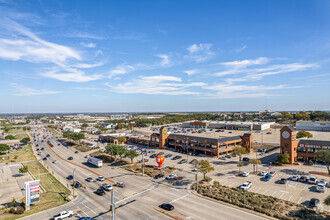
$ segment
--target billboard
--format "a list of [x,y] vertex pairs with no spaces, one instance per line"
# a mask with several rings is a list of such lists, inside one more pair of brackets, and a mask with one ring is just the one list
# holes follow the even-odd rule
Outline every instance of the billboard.
[[32,204],[40,201],[40,185],[39,187],[40,180],[34,180],[36,181],[25,182],[26,186],[26,204]]

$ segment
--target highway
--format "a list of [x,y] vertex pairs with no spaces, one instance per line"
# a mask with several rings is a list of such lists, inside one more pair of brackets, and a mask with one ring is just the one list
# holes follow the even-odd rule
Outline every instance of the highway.
[[[118,168],[113,168],[105,165],[101,168],[92,167],[86,164],[87,159],[84,157],[89,154],[80,152],[76,154],[74,149],[68,148],[59,143],[53,135],[43,127],[40,128],[48,134],[50,142],[55,146],[52,148],[45,144],[48,141],[41,142],[44,134],[37,130],[36,141],[39,145],[37,148],[44,147],[43,154],[40,158],[44,158],[48,153],[50,156],[47,160],[43,160],[44,165],[54,174],[56,178],[60,179],[68,186],[73,182],[66,179],[67,175],[72,175],[75,169],[74,178],[84,185],[86,189],[80,188],[75,190],[79,195],[78,199],[66,205],[35,215],[33,219],[47,219],[61,211],[70,210],[77,212],[82,216],[89,216],[95,219],[110,219],[110,214],[109,210],[110,202],[110,192],[106,192],[106,195],[100,196],[94,193],[103,183],[112,184],[108,181],[100,182],[87,182],[84,180],[88,177],[98,178],[95,174],[85,169],[67,162],[56,155],[57,154],[64,158],[73,157],[72,162],[81,165],[99,173],[104,176],[117,181],[121,181],[126,184],[126,188],[120,188],[114,187],[115,201],[117,201],[157,185],[158,187],[145,193],[128,200],[118,206],[115,215],[116,219],[168,219],[170,218],[153,209],[163,203],[171,203],[176,208],[170,213],[183,219],[243,219],[247,220],[252,219],[266,219],[264,217],[247,212],[205,199],[201,198],[190,193],[187,185],[175,187],[163,179],[155,181],[151,178],[147,177],[138,176]],[[59,162],[55,164],[51,162],[55,160]],[[190,179],[194,179],[191,175]]]

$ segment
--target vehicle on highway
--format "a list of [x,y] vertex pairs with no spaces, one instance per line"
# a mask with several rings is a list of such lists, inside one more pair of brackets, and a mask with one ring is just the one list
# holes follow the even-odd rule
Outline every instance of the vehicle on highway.
[[99,176],[96,180],[100,181],[104,181],[106,179],[102,176]]
[[226,155],[225,157],[229,159],[233,158],[232,157],[231,155]]
[[273,177],[274,175],[275,177],[276,171],[270,171],[269,174],[270,175]]
[[43,160],[47,160],[47,157],[44,157]]
[[272,176],[269,174],[268,174],[263,178],[263,182],[264,181],[268,182],[270,180]]
[[101,196],[105,195],[105,191],[102,189],[100,188],[96,190],[96,194],[101,195]]
[[95,182],[95,180],[91,177],[87,177],[86,180],[88,182]]
[[325,192],[325,187],[326,189],[325,185],[323,185],[319,183],[316,187],[316,191],[319,192]]
[[250,159],[246,157],[243,157],[242,161],[243,160],[245,162],[249,162]]
[[58,143],[58,146],[60,146],[60,143]]
[[59,161],[55,160],[51,163],[57,164],[58,162]]
[[249,189],[252,185],[252,182],[246,181],[248,182],[245,182],[237,188],[244,190],[245,190]]
[[299,181],[299,177],[296,175],[293,176],[289,179],[292,181]]
[[163,178],[164,176],[164,174],[158,174],[153,178],[156,179]]
[[312,198],[309,203],[308,206],[308,207],[315,208],[313,207],[318,207],[320,203],[319,199],[316,198]]
[[80,182],[76,181],[74,181],[73,184],[70,185],[75,187],[73,188],[78,188],[82,187],[82,184]]
[[57,220],[67,218],[71,218],[73,215],[73,211],[64,211],[62,212],[61,212],[58,214],[54,216],[53,216],[52,220]]
[[174,206],[168,203],[164,203],[159,206],[159,207],[168,211],[170,211],[174,209]]
[[316,184],[317,182],[317,178],[313,176],[312,175],[308,181],[309,184]]
[[168,158],[174,156],[172,154],[169,154],[165,155],[165,158]]
[[126,185],[122,182],[117,182],[117,183],[113,185],[117,187],[124,188],[125,186]]
[[50,154],[47,154],[46,157],[50,157]]
[[278,184],[286,184],[287,180],[288,179],[282,178],[279,180],[278,179]]
[[42,155],[42,152],[38,152],[37,156],[38,155]]
[[79,151],[75,151],[76,154],[80,152]]
[[67,178],[68,180],[72,180],[73,179],[73,175],[69,175]]
[[68,160],[73,160],[73,157],[68,157]]
[[249,174],[249,172],[244,172],[240,174],[240,176],[247,177]]
[[111,191],[113,189],[111,185],[107,184],[103,184],[102,187],[103,189],[107,191]]
[[103,163],[104,162],[100,159],[93,157],[88,157],[87,163],[88,161],[88,163],[93,165],[99,168],[100,167],[102,167]]
[[187,160],[186,159],[183,159],[177,163],[180,164],[187,163]]
[[37,148],[36,151],[39,151],[39,148]]
[[44,150],[44,147],[42,147],[41,150]]
[[266,171],[261,171],[263,172],[259,173],[260,176],[264,176],[268,174],[268,172]]
[[171,174],[165,178],[168,180],[171,180],[175,178],[176,177],[178,176],[175,174]]
[[308,180],[309,179],[305,176],[301,176],[299,179],[300,182],[307,182]]

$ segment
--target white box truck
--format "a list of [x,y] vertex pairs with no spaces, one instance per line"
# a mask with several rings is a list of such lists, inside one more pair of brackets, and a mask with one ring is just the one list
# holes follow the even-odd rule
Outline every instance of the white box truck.
[[89,157],[87,162],[97,167],[101,167],[103,165],[103,161],[97,158],[91,157]]

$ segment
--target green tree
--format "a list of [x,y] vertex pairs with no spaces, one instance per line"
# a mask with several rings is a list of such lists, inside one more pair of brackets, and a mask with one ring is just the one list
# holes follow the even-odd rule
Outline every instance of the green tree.
[[299,138],[307,137],[308,138],[312,138],[313,136],[310,132],[306,131],[302,131],[304,130],[298,132],[296,137]]
[[10,147],[8,145],[4,144],[0,144],[0,152],[4,152],[10,150]]
[[325,205],[330,206],[330,195],[328,196],[324,199],[324,204],[327,204]]
[[212,171],[214,171],[214,167],[212,166],[211,165],[208,160],[199,160],[201,161],[197,161],[198,171],[201,173],[203,173],[203,178],[205,179],[206,174]]
[[28,170],[28,166],[24,166],[20,168],[19,169],[19,173],[23,173],[23,174],[27,173],[29,169]]
[[4,138],[7,140],[11,140],[18,139],[16,136],[10,135],[8,135]]
[[83,125],[82,123],[82,128],[84,128],[84,129],[88,127],[88,124],[84,123]]
[[126,141],[127,141],[125,137],[119,137],[118,139],[119,143],[126,143]]
[[121,150],[120,149],[121,146],[111,143],[106,146],[106,150],[112,155],[115,156],[116,159],[117,154],[118,156]]
[[290,155],[288,153],[284,152],[283,154],[279,155],[277,160],[279,161],[277,162],[283,163],[287,163],[288,164],[289,163]]
[[122,146],[118,146],[118,150],[117,148],[118,154],[121,158],[126,156],[126,154],[125,154],[127,150]]
[[251,159],[250,158],[249,163],[253,164],[253,169],[256,174],[257,171],[257,167],[259,163],[260,165],[261,161],[257,159]]
[[239,168],[239,175],[241,171],[241,167],[245,164],[244,163],[243,161],[239,161],[238,160],[237,165]]
[[133,163],[133,159],[139,156],[139,154],[134,150],[127,150],[125,153],[125,157],[129,158],[129,160],[130,158],[132,163]]
[[310,119],[310,115],[309,115],[304,112],[299,112],[299,113],[295,115],[295,118],[299,120],[306,120]]
[[317,150],[319,151],[315,152],[315,158],[321,161],[326,164],[326,166],[328,170],[328,175],[330,175],[330,150]]
[[286,120],[290,119],[293,119],[293,115],[287,112],[281,112],[281,115],[277,116],[278,119]]
[[235,149],[234,147],[233,153],[234,155],[238,155],[239,157],[239,161],[241,161],[242,157],[242,155],[247,154],[248,154],[248,152],[245,147],[236,147]]
[[25,144],[27,144],[30,140],[30,138],[28,137],[26,137],[21,140],[19,141]]

